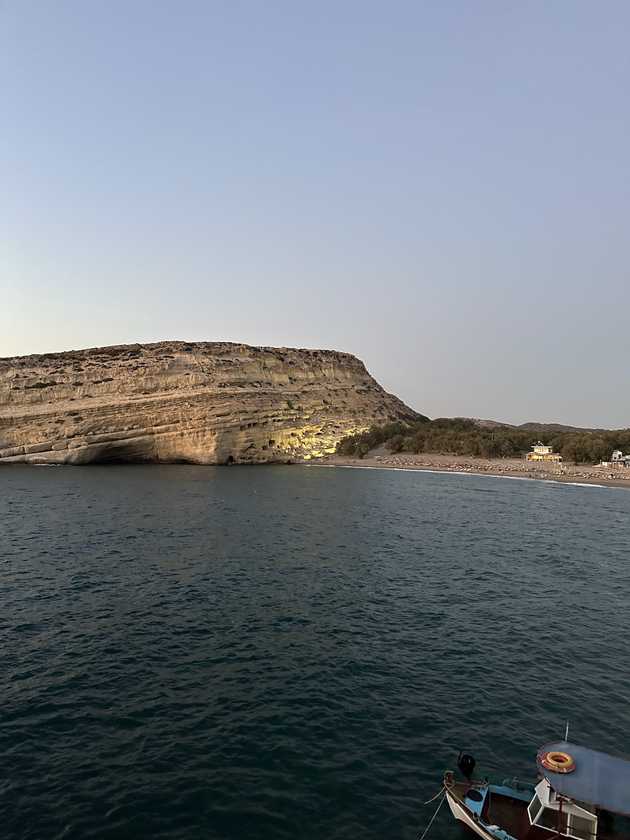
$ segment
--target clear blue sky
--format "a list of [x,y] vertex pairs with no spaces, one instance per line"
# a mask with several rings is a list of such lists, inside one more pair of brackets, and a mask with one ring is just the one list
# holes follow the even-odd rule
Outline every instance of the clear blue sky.
[[217,340],[344,349],[360,356],[380,382],[426,414],[480,416],[518,422],[533,419],[611,426],[630,426],[630,236],[630,2],[569,0],[428,2],[175,0],[0,0],[0,356],[159,339]]

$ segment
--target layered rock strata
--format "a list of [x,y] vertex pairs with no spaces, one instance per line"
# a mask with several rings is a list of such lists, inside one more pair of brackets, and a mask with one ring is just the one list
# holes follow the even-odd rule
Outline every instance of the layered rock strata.
[[210,464],[284,462],[313,458],[332,452],[341,436],[390,420],[412,420],[418,415],[393,395],[387,394],[353,355],[334,351],[257,347],[228,343],[163,342],[100,348],[52,354],[0,359],[0,463],[82,464],[112,462],[145,462]]

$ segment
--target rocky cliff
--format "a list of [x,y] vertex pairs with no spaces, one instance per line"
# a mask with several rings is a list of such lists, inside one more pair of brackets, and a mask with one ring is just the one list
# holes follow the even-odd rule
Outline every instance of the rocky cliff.
[[79,464],[99,462],[182,462],[205,464],[281,462],[317,457],[334,450],[337,441],[344,435],[392,419],[412,419],[417,415],[398,399],[383,390],[354,355],[332,351],[250,347],[243,344],[164,342],[155,344],[118,346],[52,354],[0,359],[0,462]]

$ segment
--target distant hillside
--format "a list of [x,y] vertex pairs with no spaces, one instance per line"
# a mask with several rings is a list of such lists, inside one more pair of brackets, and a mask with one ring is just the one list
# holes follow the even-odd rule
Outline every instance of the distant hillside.
[[630,429],[614,430],[583,429],[557,424],[527,423],[517,426],[487,420],[463,418],[440,418],[433,420],[423,417],[411,423],[400,422],[372,428],[366,432],[347,436],[340,441],[336,450],[340,454],[363,458],[373,447],[383,445],[392,452],[421,452],[491,458],[523,457],[539,439],[548,444],[566,460],[575,463],[595,463],[609,458],[614,448],[630,452]]
[[547,434],[562,433],[581,433],[594,434],[605,433],[609,431],[604,429],[594,429],[570,426],[554,423],[543,423],[529,422],[520,425],[518,428],[535,431]]
[[532,421],[517,425],[493,420],[474,418],[462,418],[452,418],[452,419],[470,421],[481,428],[500,428],[519,429],[546,434],[566,433],[570,432],[579,433],[604,433],[610,431],[605,429],[597,428],[589,428],[579,427],[555,423],[547,423]]

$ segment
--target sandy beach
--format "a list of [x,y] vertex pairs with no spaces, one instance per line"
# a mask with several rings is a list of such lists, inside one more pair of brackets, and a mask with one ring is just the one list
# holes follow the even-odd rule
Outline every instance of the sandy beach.
[[362,459],[335,455],[328,456],[310,463],[315,466],[344,466],[434,471],[475,474],[604,486],[630,489],[630,468],[607,468],[597,465],[548,464],[534,463],[521,459],[488,459],[460,456],[423,453],[391,453],[386,450],[379,448]]

